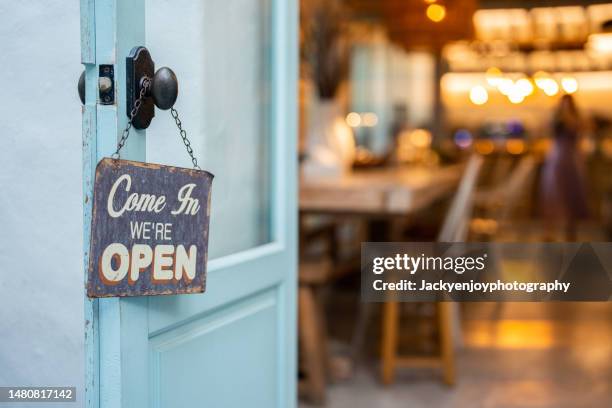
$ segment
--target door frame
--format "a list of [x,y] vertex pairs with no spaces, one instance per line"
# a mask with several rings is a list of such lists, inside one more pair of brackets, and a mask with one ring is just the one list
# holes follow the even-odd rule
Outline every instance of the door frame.
[[[85,98],[82,117],[83,157],[84,279],[86,284],[89,259],[90,231],[93,197],[93,185],[97,163],[114,152],[118,137],[128,121],[125,110],[125,58],[133,46],[145,44],[145,0],[81,0],[81,61],[86,71]],[[273,147],[270,172],[273,182],[271,188],[272,242],[256,248],[210,261],[210,271],[253,258],[263,253],[283,252],[289,266],[287,282],[296,284],[297,247],[297,118],[298,38],[298,8],[296,0],[272,0],[272,80],[271,131]],[[85,344],[85,408],[130,407],[140,406],[140,392],[123,388],[124,380],[122,376],[134,362],[121,349],[135,350],[134,359],[148,356],[147,338],[137,339],[122,336],[122,327],[141,326],[142,333],[147,331],[147,319],[141,319],[148,302],[148,297],[125,299],[114,298],[91,299],[84,296],[85,316],[84,328]],[[287,407],[295,407],[297,394],[296,383],[297,371],[296,304],[284,308],[286,327],[279,328],[279,332],[284,334],[278,346],[284,347],[279,365],[286,368],[281,373],[278,400]],[[98,68],[99,64],[113,64],[115,68],[116,90],[116,103],[112,105],[101,105],[97,103]],[[146,132],[133,129],[123,151],[123,157],[133,160],[145,161]],[[296,299],[296,285],[292,284],[285,288],[286,298],[279,300],[288,303]],[[148,374],[136,379],[130,377],[130,384],[148,387]]]

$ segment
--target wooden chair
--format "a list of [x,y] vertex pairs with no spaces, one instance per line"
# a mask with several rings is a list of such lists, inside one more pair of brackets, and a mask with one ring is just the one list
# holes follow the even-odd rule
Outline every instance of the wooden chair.
[[530,155],[525,155],[519,161],[503,181],[499,181],[493,188],[475,192],[474,203],[478,216],[472,220],[470,227],[471,232],[480,240],[488,240],[497,233],[499,228],[508,218],[517,205],[522,195],[526,192],[534,177],[537,164],[536,159]]
[[[381,365],[382,383],[391,384],[394,380],[397,367],[434,367],[442,369],[444,382],[448,385],[453,385],[455,380],[454,332],[454,327],[458,319],[458,311],[455,304],[450,302],[440,302],[436,303],[440,356],[426,357],[402,356],[398,355],[400,316],[400,309],[397,301],[386,301],[383,306],[381,353]],[[469,227],[473,201],[473,197],[483,159],[478,155],[472,155],[468,161],[463,176],[447,213],[438,237],[438,242],[461,242],[466,240]]]

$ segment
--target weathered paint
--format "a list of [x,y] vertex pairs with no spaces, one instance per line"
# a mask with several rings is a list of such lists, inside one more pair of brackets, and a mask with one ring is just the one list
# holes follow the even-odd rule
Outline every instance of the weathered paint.
[[95,34],[93,21],[87,16],[93,15],[94,7],[94,0],[80,0],[80,5],[81,11],[80,15],[81,45],[81,64],[95,64]]
[[[93,185],[95,165],[97,161],[96,156],[95,130],[96,120],[95,94],[90,93],[89,98],[86,93],[86,103],[83,107],[82,126],[83,139],[82,144],[83,188],[83,282],[86,282],[89,259],[89,242],[93,200]],[[84,392],[85,396],[84,408],[98,408],[99,393],[98,357],[99,353],[98,345],[98,304],[96,300],[85,297],[84,302],[84,339],[85,361],[85,388]]]
[[[212,175],[206,171],[107,158],[100,161],[96,169],[91,237],[91,246],[87,290],[90,297],[132,296],[204,293],[207,257]],[[118,245],[130,252],[131,256],[112,268],[127,270],[126,276],[115,281],[105,279],[103,254],[111,245]],[[172,279],[155,280],[155,256],[160,246],[170,246],[174,252],[166,258],[174,263],[169,268],[178,268]],[[190,278],[179,269],[178,247],[188,250],[194,249],[195,263],[194,276]],[[135,274],[137,278],[131,279],[138,256],[131,249],[139,244],[151,252],[150,259]],[[148,202],[140,208],[129,210],[131,203],[136,203],[139,198]],[[146,232],[147,227],[153,229]]]
[[[144,44],[144,0],[123,1],[113,0],[83,0],[81,7],[81,34],[87,37],[81,41],[82,58],[86,71],[86,108],[88,124],[84,123],[83,134],[83,192],[85,196],[84,217],[84,251],[85,263],[83,283],[85,303],[85,408],[135,406],[139,404],[144,407],[148,406],[147,401],[133,395],[133,390],[124,387],[124,383],[130,376],[132,362],[136,359],[140,360],[140,347],[130,347],[134,342],[134,332],[140,330],[146,321],[141,312],[147,298],[132,298],[129,304],[122,304],[118,298],[91,299],[86,296],[85,286],[90,245],[91,207],[95,169],[98,161],[111,155],[115,151],[119,130],[126,127],[127,117],[117,112],[125,112],[125,57],[134,44]],[[99,64],[115,64],[116,92],[115,105],[97,105],[98,68]],[[144,132],[133,130],[123,150],[124,157],[145,161]],[[133,349],[129,358],[122,358],[122,351],[125,347]],[[138,362],[138,370],[146,373],[146,366]],[[139,379],[134,376],[133,383],[139,385]],[[127,333],[126,327],[131,328],[131,333]]]
[[[82,109],[82,164],[83,174],[82,178],[83,192],[83,282],[87,282],[87,274],[89,259],[89,241],[93,201],[93,185],[95,168],[97,161],[96,114],[97,90],[95,40],[95,26],[93,17],[95,8],[94,0],[80,0],[81,57],[81,63],[84,64],[86,76],[85,87],[85,103]],[[99,369],[98,304],[97,300],[84,297],[84,352],[85,356],[84,373],[84,408],[99,408]]]

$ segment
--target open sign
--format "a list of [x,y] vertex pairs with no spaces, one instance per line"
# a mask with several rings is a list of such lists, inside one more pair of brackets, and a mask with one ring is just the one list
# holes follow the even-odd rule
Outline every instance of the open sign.
[[205,171],[188,169],[122,160],[103,159],[96,168],[87,290],[89,297],[133,296],[190,293],[200,293],[205,291],[211,187],[213,175]]

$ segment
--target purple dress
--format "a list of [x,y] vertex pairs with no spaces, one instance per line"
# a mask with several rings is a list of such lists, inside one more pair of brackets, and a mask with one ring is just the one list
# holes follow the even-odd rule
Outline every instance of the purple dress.
[[541,206],[544,217],[557,219],[561,218],[577,220],[587,218],[589,214],[587,200],[584,166],[578,144],[578,134],[577,130],[569,128],[558,121],[554,126],[554,140],[552,148],[545,160],[542,171],[541,180]]

